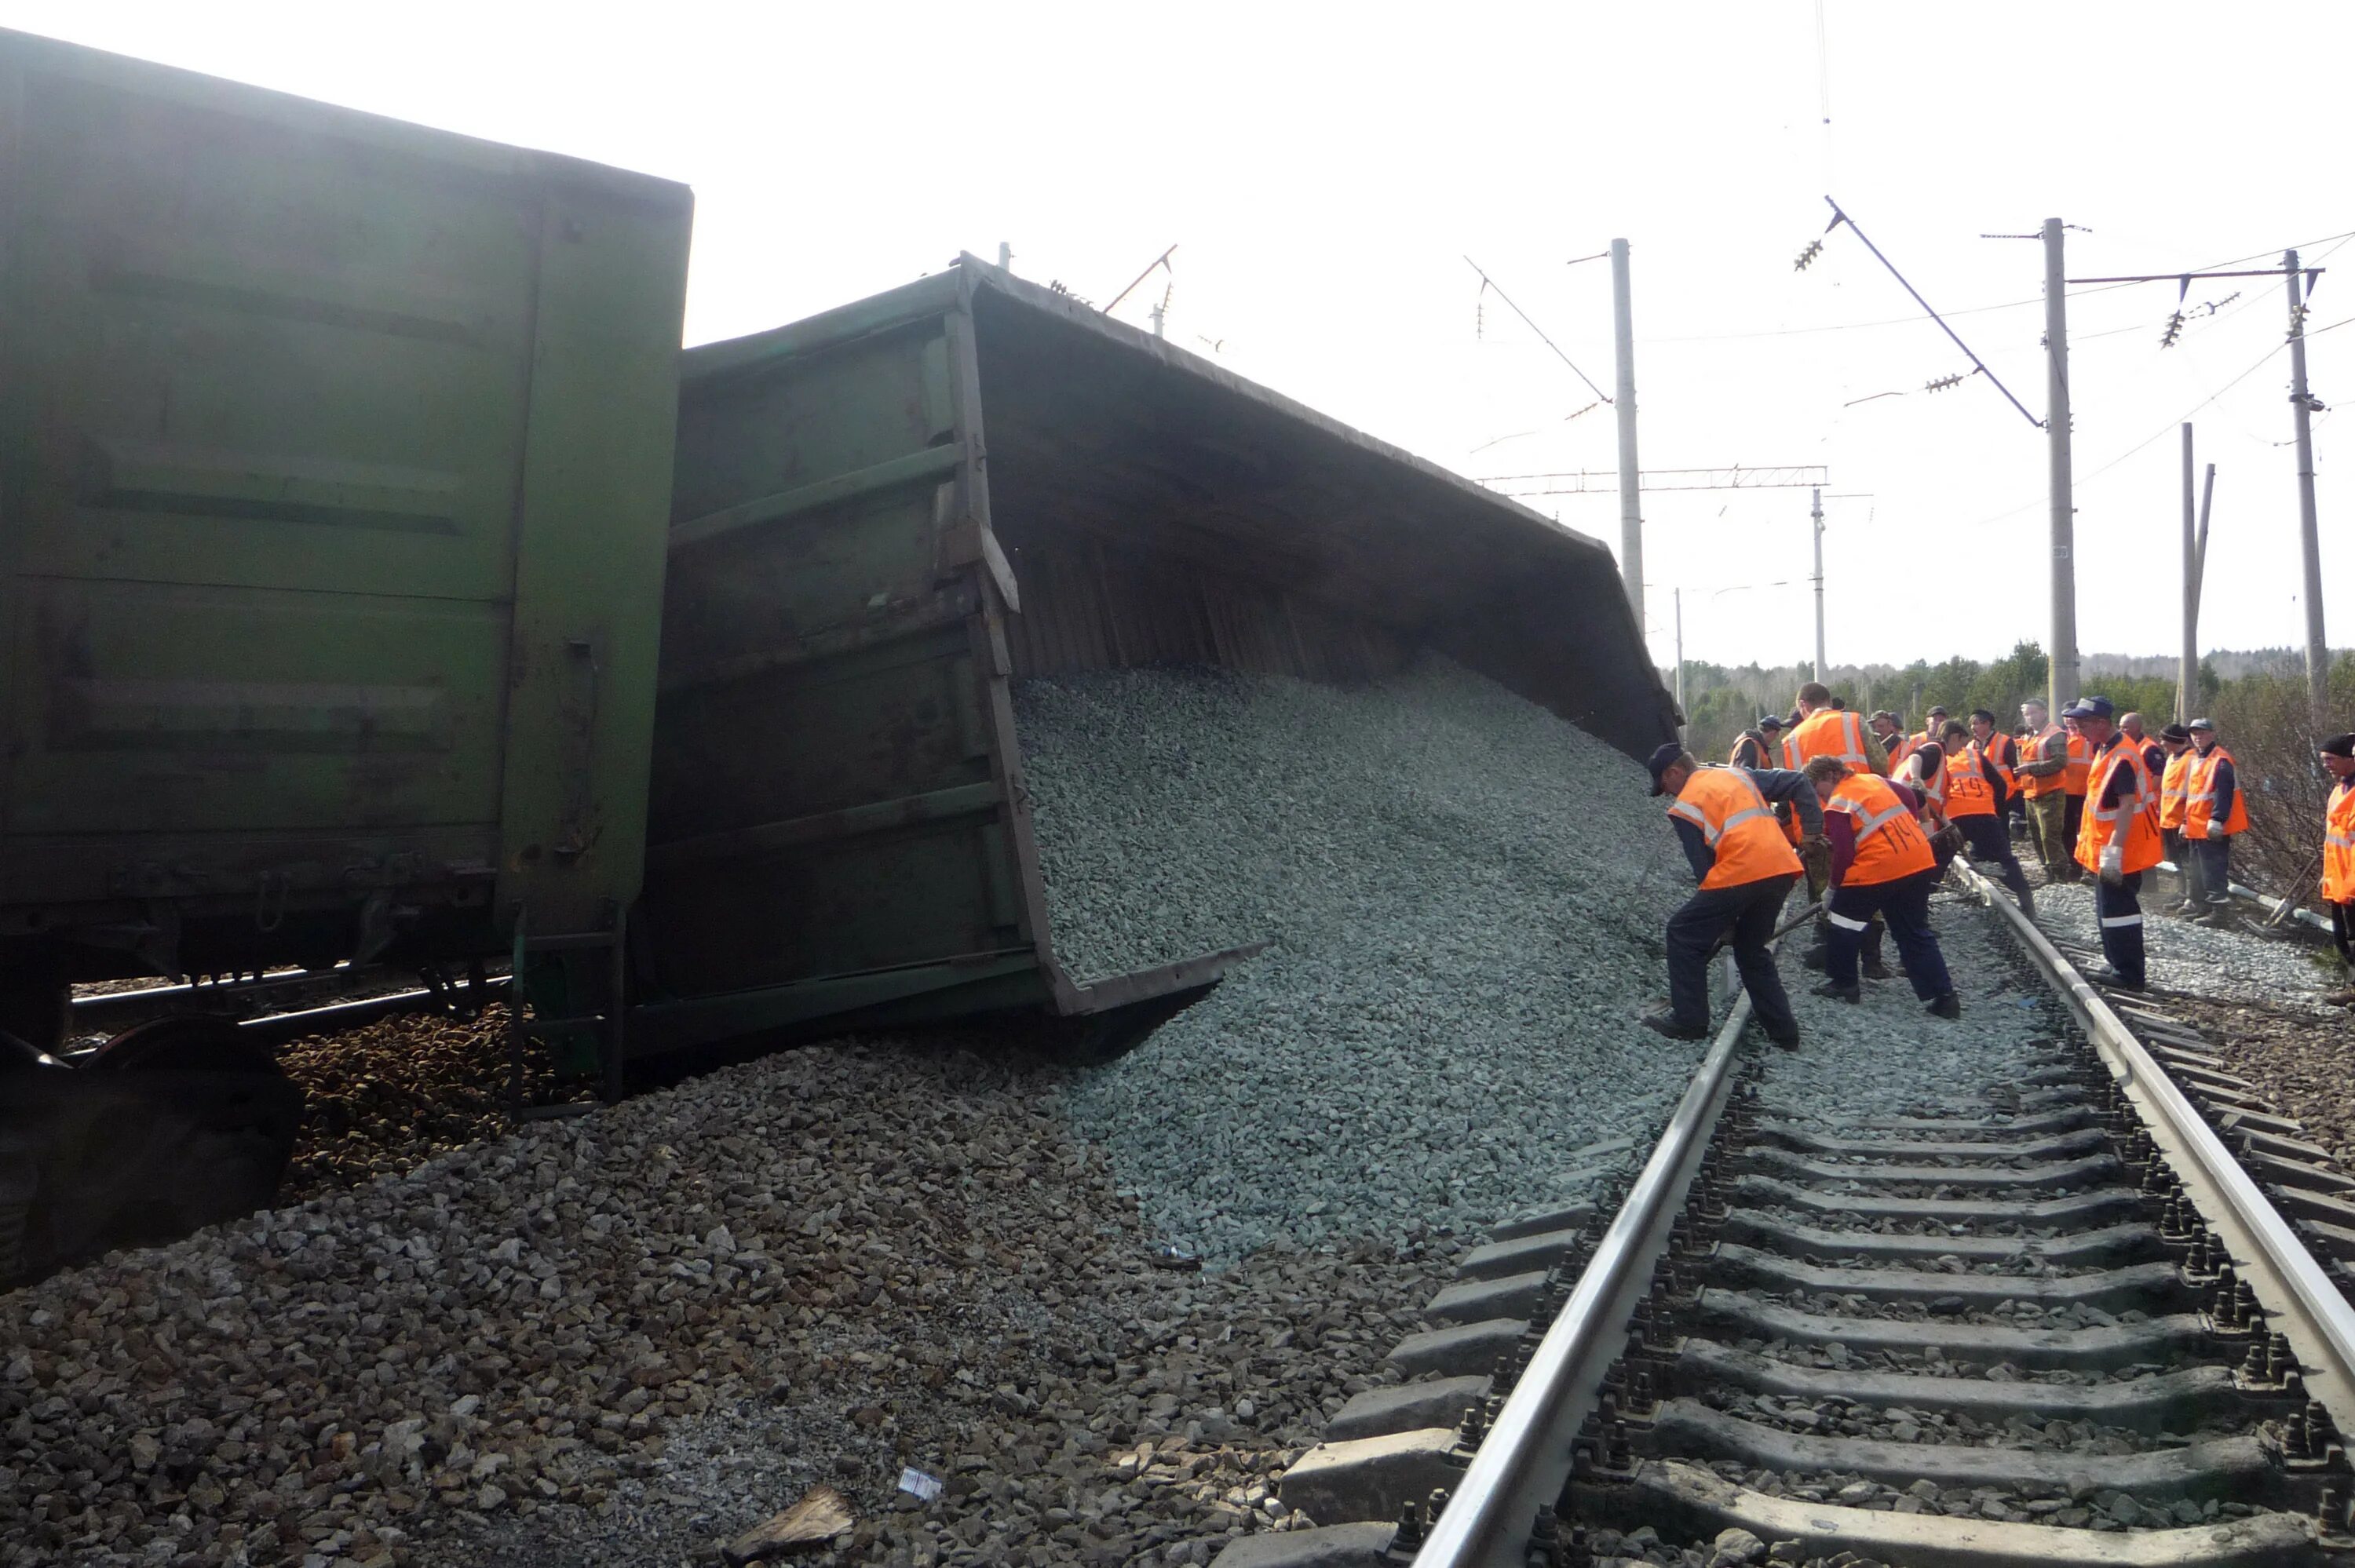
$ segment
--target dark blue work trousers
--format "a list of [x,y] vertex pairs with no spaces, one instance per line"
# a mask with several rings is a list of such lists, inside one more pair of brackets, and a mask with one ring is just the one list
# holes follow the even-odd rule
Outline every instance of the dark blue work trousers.
[[2231,899],[2230,850],[2232,840],[2229,836],[2222,839],[2187,839],[2189,849],[2198,867],[2200,900],[2206,909],[2221,909],[2229,906]]
[[2143,873],[2126,874],[2117,885],[2099,878],[2094,879],[2096,914],[2103,953],[2114,972],[2128,984],[2139,986],[2146,981],[2144,917],[2138,900]]
[[2025,896],[2029,887],[2000,815],[1977,815],[1952,819],[1966,839],[1969,859],[1976,864],[1994,864],[2003,885],[2017,895]]
[[1929,917],[1929,900],[1943,874],[1934,868],[1891,881],[1834,888],[1826,912],[1828,980],[1844,988],[1859,985],[1858,956],[1872,915],[1881,915],[1896,944],[1909,980],[1919,998],[1930,1001],[1955,990]]
[[1710,1019],[1706,967],[1720,937],[1730,933],[1735,964],[1758,1021],[1771,1039],[1788,1043],[1798,1039],[1797,1025],[1768,942],[1796,875],[1793,873],[1723,888],[1700,890],[1667,919],[1665,936],[1673,1022],[1688,1029],[1707,1029]]

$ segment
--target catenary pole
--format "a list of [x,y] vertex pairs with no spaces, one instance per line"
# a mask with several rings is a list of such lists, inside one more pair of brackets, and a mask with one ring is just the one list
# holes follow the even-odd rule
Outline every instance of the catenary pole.
[[2197,610],[2199,591],[2194,488],[2194,440],[2192,424],[2187,420],[2181,426],[2182,549],[2181,567],[2181,633],[2179,689],[2174,717],[2179,724],[2190,722],[2197,694]]
[[1686,739],[1689,726],[1685,703],[1685,661],[1682,650],[1681,621],[1681,588],[1674,589],[1676,657],[1677,662],[1675,690],[1675,697],[1679,715],[1678,738],[1680,743]]
[[2051,641],[2047,697],[2053,714],[2076,697],[2079,676],[2073,567],[2073,492],[2071,443],[2071,422],[2066,350],[2065,277],[2062,219],[2049,217],[2041,226],[2045,261],[2046,322],[2051,505]]
[[1823,516],[1820,488],[1813,490],[1811,512],[1814,564],[1813,581],[1815,606],[1815,634],[1814,679],[1819,683],[1825,680],[1826,652],[1823,551]]
[[1633,354],[1632,305],[1628,241],[1614,238],[1609,247],[1614,292],[1615,364],[1616,375],[1614,403],[1616,418],[1622,546],[1621,561],[1625,589],[1638,626],[1642,625],[1645,612],[1640,475],[1637,455],[1636,410]]
[[2285,251],[2283,265],[2287,289],[2292,385],[2291,393],[2296,443],[2307,640],[2307,659],[2311,718],[2318,734],[2333,728],[2328,716],[2328,652],[2326,641],[2311,435],[2311,399],[2307,389],[2303,303],[2296,250]]

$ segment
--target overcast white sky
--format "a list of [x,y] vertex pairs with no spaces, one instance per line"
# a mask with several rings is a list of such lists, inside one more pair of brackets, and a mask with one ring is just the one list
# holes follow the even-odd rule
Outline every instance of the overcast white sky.
[[[1645,467],[1828,463],[1829,652],[1834,661],[1990,656],[2045,631],[2045,440],[1981,377],[1933,397],[1921,385],[1970,366],[1845,230],[1805,274],[1792,260],[1824,228],[1829,190],[2038,417],[2044,413],[2040,248],[1978,237],[2069,219],[2071,277],[2325,255],[2355,228],[2343,170],[2351,102],[2330,74],[2355,54],[2355,7],[2275,13],[2162,4],[1825,5],[1822,54],[1814,0],[1510,6],[752,5],[0,0],[0,23],[502,141],[549,148],[687,181],[698,196],[687,337],[703,342],[791,321],[1010,241],[1017,270],[1103,302],[1175,240],[1169,336],[1343,420],[1473,476],[1614,465],[1612,416],[1574,376],[1490,295],[1480,310],[1468,252],[1606,389],[1612,372],[1608,264],[1566,262],[1631,238]],[[2301,641],[2296,494],[2278,281],[2194,283],[2190,302],[2240,297],[2160,350],[2172,282],[2073,298],[2081,644],[2086,652],[2171,653],[2178,641],[2179,418],[2219,470],[2202,644],[2251,648]],[[1689,657],[1798,661],[1811,646],[1806,491],[1653,494],[1646,502],[1653,650],[1668,658],[1671,588],[1682,587]],[[2316,424],[2326,591],[2336,644],[2355,641],[2355,571],[2338,477],[2355,458],[2355,426],[2327,413]],[[2312,341],[2313,390],[2355,400],[2355,325]],[[2355,317],[2355,249],[2328,260],[2309,325]],[[1617,502],[1608,493],[1537,503],[1616,546]],[[1142,323],[1159,278],[1118,312]]]

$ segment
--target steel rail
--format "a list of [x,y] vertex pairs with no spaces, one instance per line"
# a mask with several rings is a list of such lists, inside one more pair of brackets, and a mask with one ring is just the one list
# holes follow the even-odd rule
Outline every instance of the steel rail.
[[[2301,904],[2293,906],[2285,917],[2282,906],[2286,900],[2264,894],[2252,887],[2235,882],[2226,885],[2229,893],[2254,903],[2277,920],[2286,917],[2294,919],[2300,924],[2327,935],[2332,931],[2330,921],[2318,912],[2307,908]],[[2183,874],[2181,867],[2170,860],[2162,860],[2157,868],[2179,876]]]
[[1644,1296],[1732,1084],[1731,1069],[1752,1006],[1745,991],[1737,1000],[1625,1202],[1413,1559],[1415,1568],[1521,1568],[1539,1510],[1555,1505],[1572,1472],[1571,1441],[1598,1400],[1603,1375],[1624,1346],[1629,1317]]
[[1957,862],[1966,885],[2009,927],[2051,987],[2062,997],[2164,1154],[2200,1213],[2222,1239],[2277,1330],[2286,1334],[2297,1353],[2311,1396],[2319,1400],[2342,1431],[2355,1419],[2355,1311],[2290,1225],[2189,1099],[2103,998],[1998,886]]

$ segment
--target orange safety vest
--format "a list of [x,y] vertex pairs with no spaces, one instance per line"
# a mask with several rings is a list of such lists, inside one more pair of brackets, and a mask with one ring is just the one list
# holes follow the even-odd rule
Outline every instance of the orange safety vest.
[[[2031,800],[2060,791],[2064,788],[2064,774],[2055,773],[2047,775],[2023,775],[2020,779],[2020,790],[2026,798]],[[2048,724],[2044,729],[2023,743],[2023,753],[2030,759],[2042,761],[2045,743],[2052,736],[2062,733],[2057,726]]]
[[[2217,745],[2203,755],[2196,755],[2187,773],[2187,807],[2184,829],[2189,837],[2203,840],[2213,815],[2215,758],[2232,759],[2228,750]],[[2245,806],[2246,786],[2238,781],[2236,762],[2236,785],[2232,808],[2223,828],[2227,837],[2245,832],[2248,826]]]
[[2073,734],[2068,736],[2066,751],[2067,764],[2062,776],[2065,792],[2070,795],[2082,797],[2087,794],[2094,755],[2092,746],[2081,736]]
[[1902,735],[1892,741],[1884,742],[1887,765],[1892,774],[1918,747],[1920,737],[1909,735]]
[[1996,766],[1986,759],[1975,745],[1947,758],[1945,772],[1945,813],[1950,821],[1963,818],[1995,815],[1995,793],[1990,776]]
[[1828,809],[1847,811],[1852,822],[1856,853],[1843,876],[1843,885],[1871,885],[1936,869],[1935,855],[1911,810],[1886,780],[1869,773],[1851,773],[1835,790]]
[[2189,770],[2195,753],[2188,747],[2183,752],[2169,756],[2163,771],[2160,790],[2160,824],[2163,829],[2179,829],[2184,825],[2188,810]]
[[2014,769],[2018,755],[2018,746],[2014,737],[2001,731],[1994,731],[1982,747],[1982,755],[1996,769],[2004,783],[2007,793],[2016,791],[2019,787]]
[[[2101,755],[2094,771],[2075,850],[2075,859],[2086,871],[2099,874],[2101,854],[2123,824],[2126,836],[2122,847],[2121,870],[2131,874],[2157,865],[2162,857],[2162,842],[2158,819],[2158,790],[2137,747],[2121,737]],[[2105,810],[2097,803],[2108,794],[2111,779],[2119,767],[2130,768],[2136,782],[2133,793]]]
[[1865,771],[1869,768],[1863,723],[1851,710],[1822,709],[1802,720],[1783,741],[1785,768],[1801,772],[1807,761],[1817,756],[1828,755],[1839,758],[1852,772]]
[[2328,806],[2322,864],[2322,892],[2325,899],[2337,904],[2355,901],[2355,779],[2339,782],[2332,790]]
[[[1888,777],[1896,781],[1911,786],[1923,795],[1928,805],[1942,819],[1945,813],[1945,775],[1943,762],[1925,776],[1923,769],[1930,767],[1925,757],[1919,768],[1910,767],[1901,769],[1893,766]],[[1915,754],[1922,748],[1915,747]]]
[[1758,788],[1744,770],[1732,768],[1704,767],[1694,770],[1668,812],[1695,823],[1716,859],[1700,885],[1704,890],[1744,885],[1774,876],[1798,874],[1804,869]]

